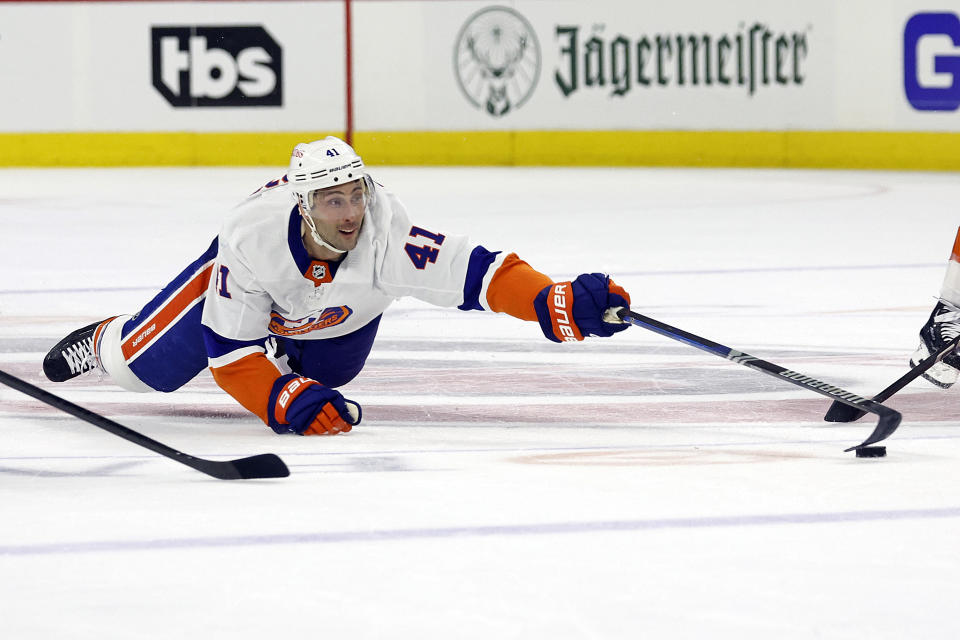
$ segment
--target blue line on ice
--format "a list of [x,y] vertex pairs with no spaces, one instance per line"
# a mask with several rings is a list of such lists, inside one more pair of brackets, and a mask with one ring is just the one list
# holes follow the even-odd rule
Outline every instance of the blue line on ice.
[[148,551],[305,544],[367,543],[411,540],[568,534],[685,529],[706,529],[776,525],[838,524],[893,521],[960,518],[960,507],[947,508],[849,511],[830,513],[795,513],[781,514],[584,522],[538,523],[528,524],[320,532],[293,534],[230,536],[136,540],[109,540],[0,546],[0,556],[26,556],[107,552]]

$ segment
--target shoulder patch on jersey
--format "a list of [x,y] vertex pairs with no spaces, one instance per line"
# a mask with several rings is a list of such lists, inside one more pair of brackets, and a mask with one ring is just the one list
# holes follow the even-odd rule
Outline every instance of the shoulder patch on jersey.
[[344,305],[325,309],[317,317],[311,316],[293,320],[285,318],[276,312],[271,312],[271,319],[268,329],[272,334],[282,336],[291,336],[302,335],[314,331],[329,328],[343,323],[353,313],[349,307]]
[[272,189],[280,185],[285,185],[289,182],[286,174],[280,178],[270,181],[252,193],[250,197],[254,196],[264,191]]

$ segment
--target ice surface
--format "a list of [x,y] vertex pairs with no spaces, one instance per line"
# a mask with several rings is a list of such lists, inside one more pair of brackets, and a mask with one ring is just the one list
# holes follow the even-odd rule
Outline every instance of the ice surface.
[[[830,400],[635,327],[609,340],[562,346],[546,342],[535,325],[489,314],[438,309],[403,300],[387,313],[367,369],[342,392],[364,405],[364,423],[347,435],[330,438],[277,437],[220,391],[207,373],[175,394],[132,394],[89,376],[58,386],[40,379],[40,361],[47,348],[72,329],[112,314],[134,311],[210,243],[225,209],[274,175],[270,170],[0,170],[0,367],[191,455],[223,460],[274,451],[288,463],[293,475],[283,480],[218,482],[6,389],[0,395],[0,634],[19,639],[343,637],[348,638],[955,638],[960,632],[955,606],[960,600],[960,427],[955,394],[917,380],[887,403],[905,414],[902,428],[887,441],[887,458],[857,459],[842,450],[868,436],[874,420],[842,425],[821,422]],[[512,251],[559,280],[586,271],[608,271],[633,295],[633,308],[668,323],[861,394],[872,395],[901,375],[936,295],[957,227],[960,184],[954,174],[644,169],[388,169],[373,174],[403,198],[419,225],[442,232],[467,233],[488,248]]]

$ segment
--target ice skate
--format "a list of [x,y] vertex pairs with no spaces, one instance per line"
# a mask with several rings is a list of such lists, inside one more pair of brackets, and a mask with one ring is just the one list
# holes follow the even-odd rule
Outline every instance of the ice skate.
[[48,379],[54,382],[62,382],[76,377],[86,372],[95,370],[98,366],[93,343],[96,330],[104,321],[99,321],[74,331],[64,338],[51,349],[43,359],[43,370]]
[[[920,331],[921,344],[911,358],[911,366],[915,366],[932,353],[938,352],[951,340],[960,334],[960,310],[948,303],[941,301],[936,305],[927,322]],[[954,352],[932,366],[922,375],[926,380],[942,388],[949,388],[955,383],[960,375],[960,355]]]

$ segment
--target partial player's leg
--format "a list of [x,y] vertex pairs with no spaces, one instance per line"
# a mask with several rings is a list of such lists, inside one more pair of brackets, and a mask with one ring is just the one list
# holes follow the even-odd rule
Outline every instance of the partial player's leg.
[[[911,366],[915,366],[931,354],[939,352],[954,338],[960,334],[960,229],[958,231],[941,288],[939,300],[926,323],[920,330],[921,343],[911,358]],[[960,375],[960,355],[954,352],[932,366],[922,375],[925,379],[938,386],[945,388],[952,386]]]
[[[940,300],[936,305],[927,322],[920,331],[921,344],[911,358],[910,362],[913,367],[933,353],[940,351],[949,342],[960,334],[960,309],[944,300]],[[925,379],[942,388],[948,388],[955,383],[960,375],[960,355],[954,352],[932,366],[922,375]]]
[[116,316],[74,331],[55,346],[44,359],[44,372],[51,381],[61,382],[97,368],[106,372],[113,382],[126,389],[134,391],[173,391],[189,381],[208,365],[200,324],[204,298],[217,251],[217,240],[208,250],[182,272],[135,315]]

